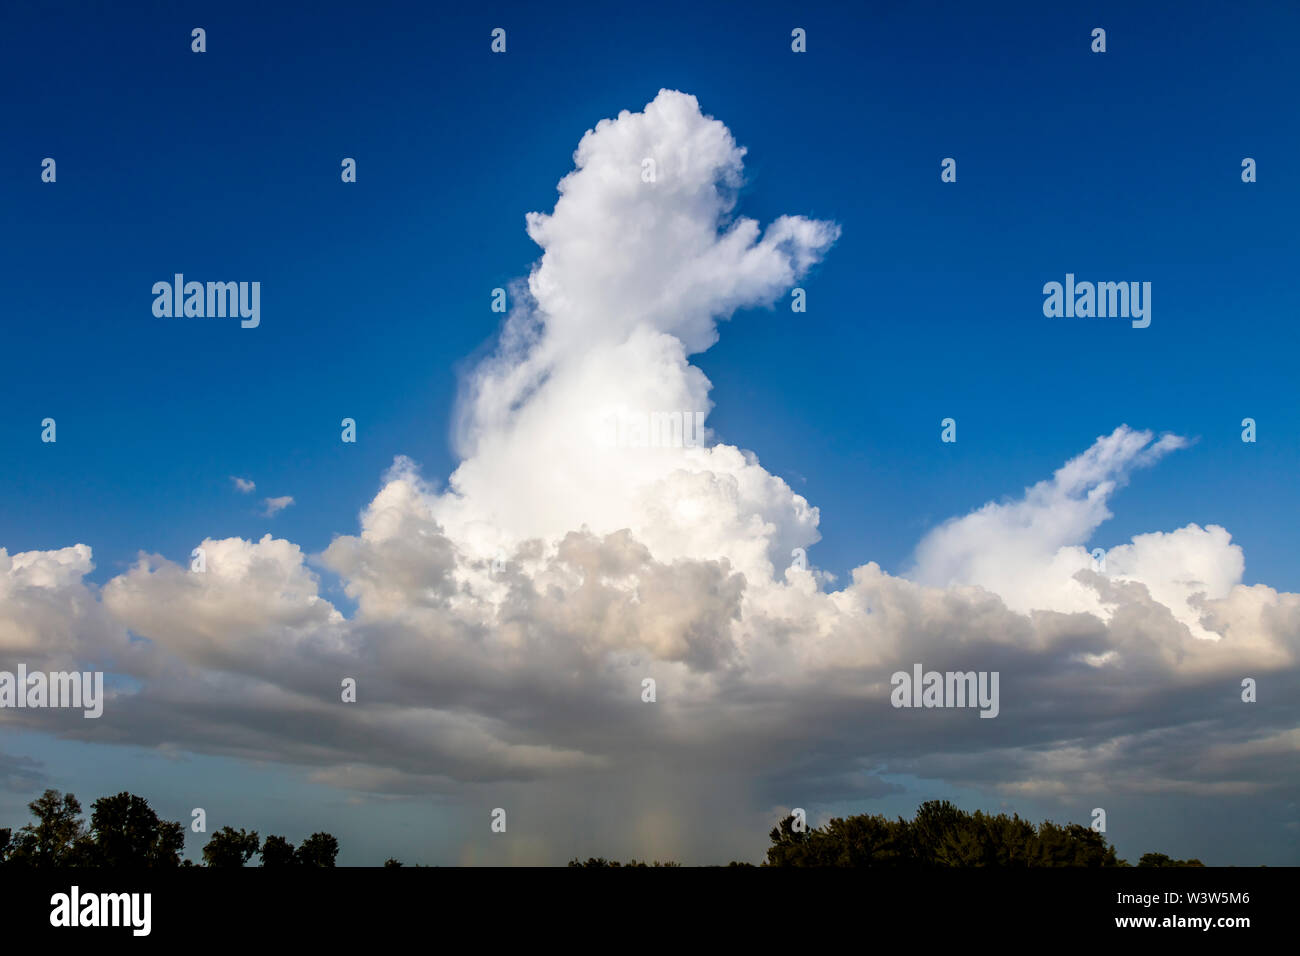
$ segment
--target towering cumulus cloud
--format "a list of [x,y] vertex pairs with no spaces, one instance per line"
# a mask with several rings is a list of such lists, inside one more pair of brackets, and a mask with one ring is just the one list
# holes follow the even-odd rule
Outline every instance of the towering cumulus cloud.
[[[528,807],[510,858],[553,862],[581,850],[713,860],[752,853],[780,806],[869,806],[908,778],[931,796],[941,786],[972,786],[989,797],[1052,800],[1072,819],[1085,818],[1095,801],[1265,797],[1283,802],[1297,796],[1296,698],[1248,710],[1237,698],[1241,677],[1296,686],[1300,596],[1242,584],[1243,556],[1224,528],[1192,526],[1137,536],[1095,562],[1088,545],[1126,480],[1187,444],[1120,424],[1015,501],[989,504],[925,536],[905,577],[865,562],[841,590],[790,554],[818,540],[818,512],[745,450],[713,441],[707,428],[711,384],[689,358],[717,341],[719,323],[738,310],[774,304],[829,252],[839,227],[791,215],[764,225],[735,214],[744,150],[691,96],[664,90],[644,110],[601,122],[582,138],[553,210],[526,220],[543,255],[518,287],[496,351],[465,379],[456,432],[461,461],[442,492],[399,458],[362,514],[360,532],[339,536],[314,560],[286,540],[204,540],[207,573],[149,556],[96,591],[82,580],[92,565],[88,547],[0,556],[0,653],[28,653],[43,639],[49,660],[96,659],[136,680],[104,706],[114,740],[303,765],[320,781],[364,793],[442,795],[446,815],[466,814],[450,848],[473,860],[506,850],[489,843],[481,807]],[[998,671],[1001,705],[991,721],[963,709],[920,711],[890,706],[890,675],[918,663],[938,671]],[[348,617],[323,597],[312,561],[338,575],[357,609]],[[355,677],[364,707],[339,704],[340,677]],[[12,711],[3,720],[37,726],[30,713]],[[646,678],[656,681],[655,703],[641,700]],[[90,732],[69,720],[63,733]]]
[[552,538],[585,525],[598,534],[628,528],[660,558],[727,557],[748,572],[765,571],[772,556],[815,541],[816,511],[737,449],[717,445],[677,455],[627,436],[627,423],[690,422],[709,409],[709,382],[687,359],[717,341],[717,322],[741,308],[772,304],[821,258],[840,232],[834,224],[786,215],[764,228],[750,218],[731,219],[745,155],[723,124],[702,114],[694,97],[665,90],[641,112],[602,122],[584,136],[575,154],[576,169],[562,180],[554,212],[528,216],[528,234],[545,250],[504,330],[499,353],[475,372],[466,386],[458,432],[465,459],[450,480],[453,493],[437,502],[434,515],[458,542],[484,555],[533,537]]

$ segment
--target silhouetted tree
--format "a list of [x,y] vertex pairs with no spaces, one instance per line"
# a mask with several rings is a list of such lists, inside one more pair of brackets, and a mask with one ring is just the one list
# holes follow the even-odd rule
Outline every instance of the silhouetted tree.
[[281,836],[271,835],[266,838],[261,850],[261,866],[266,867],[279,867],[297,865],[294,846]]
[[1146,853],[1139,860],[1138,867],[1203,867],[1204,865],[1199,859],[1177,860],[1161,853]]
[[670,861],[662,862],[656,861],[649,863],[632,859],[625,863],[594,857],[582,862],[576,858],[571,859],[567,865],[571,867],[586,868],[678,868],[680,864]]
[[1101,834],[1075,823],[1064,827],[1046,821],[1037,828],[1016,816],[966,813],[947,801],[930,801],[920,806],[913,820],[890,820],[881,815],[859,815],[846,818],[832,818],[824,827],[795,831],[793,816],[787,816],[771,833],[765,866],[932,867],[1124,866]]
[[246,832],[242,829],[238,830],[226,826],[214,833],[202,852],[206,865],[210,867],[242,867],[258,852],[260,845],[257,831]]
[[90,841],[84,830],[80,803],[73,794],[61,794],[58,790],[48,789],[41,796],[28,805],[37,822],[21,827],[10,851],[10,861],[17,865],[36,867],[63,867],[88,865],[93,862]]
[[783,819],[769,832],[769,838],[772,844],[767,853],[767,861],[769,865],[814,865],[807,862],[812,837],[807,828],[795,830],[795,816],[789,815]]
[[100,798],[92,806],[90,834],[93,844],[94,865],[113,868],[156,867],[174,867],[180,864],[180,852],[184,845],[184,829],[180,823],[160,820],[144,798],[125,792],[113,796]]
[[303,842],[295,854],[297,861],[300,865],[312,867],[334,867],[338,849],[337,839],[328,833],[320,832],[314,833]]

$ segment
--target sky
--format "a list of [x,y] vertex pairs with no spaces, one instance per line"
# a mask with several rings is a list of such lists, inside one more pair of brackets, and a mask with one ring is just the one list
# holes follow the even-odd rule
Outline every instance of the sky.
[[[1121,857],[1154,849],[1222,864],[1300,863],[1297,705],[1300,611],[1295,492],[1300,426],[1294,383],[1297,131],[1293,4],[798,4],[512,5],[314,4],[308,13],[244,3],[54,4],[13,7],[3,18],[0,274],[5,295],[0,380],[0,670],[102,668],[112,693],[101,717],[0,709],[0,825],[19,825],[39,789],[142,793],[165,815],[288,835],[335,832],[342,863],[557,863],[583,855],[755,862],[783,812],[908,814],[925,798],[1086,824],[1101,806]],[[1000,672],[1000,715],[891,707],[890,674],[913,667]],[[1151,323],[1044,315],[1044,283],[1076,280],[1151,283]],[[260,321],[154,315],[154,283],[187,280],[260,282]],[[704,448],[645,449],[597,440],[601,417],[675,410],[707,415]],[[508,810],[507,833],[488,829],[495,807]],[[340,700],[341,678],[357,680],[357,703]]]

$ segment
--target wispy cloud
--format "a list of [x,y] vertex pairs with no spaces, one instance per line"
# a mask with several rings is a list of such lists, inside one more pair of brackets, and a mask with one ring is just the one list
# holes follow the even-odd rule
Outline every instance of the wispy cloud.
[[265,506],[265,515],[271,517],[295,503],[293,496],[279,496],[281,497],[266,498],[264,502]]

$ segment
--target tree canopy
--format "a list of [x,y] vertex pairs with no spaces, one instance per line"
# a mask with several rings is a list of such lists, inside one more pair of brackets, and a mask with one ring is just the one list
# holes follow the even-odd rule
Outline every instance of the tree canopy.
[[967,813],[947,801],[932,801],[922,804],[912,820],[891,820],[881,815],[860,815],[831,819],[824,827],[797,829],[794,816],[787,816],[770,833],[765,866],[914,867],[1096,867],[1125,865],[1101,833],[1078,824],[1058,825],[1047,820],[1036,826],[1018,815]]
[[[16,831],[0,827],[0,865],[18,867],[96,867],[122,869],[192,866],[190,861],[181,859],[186,832],[181,822],[162,820],[143,797],[126,792],[97,799],[92,806],[89,826],[82,818],[82,806],[75,796],[50,789],[27,805],[34,819]],[[264,844],[259,841],[258,833],[226,826],[211,835],[201,854],[208,867],[243,867],[260,852],[263,866],[289,866],[334,867],[338,850],[337,838],[326,832],[313,833],[297,849],[282,836],[269,836]]]
[[184,830],[181,823],[161,820],[145,799],[126,791],[113,796],[100,798],[92,806],[90,833],[94,849],[94,865],[116,868],[137,867],[174,867],[180,864],[180,853],[184,846]]

